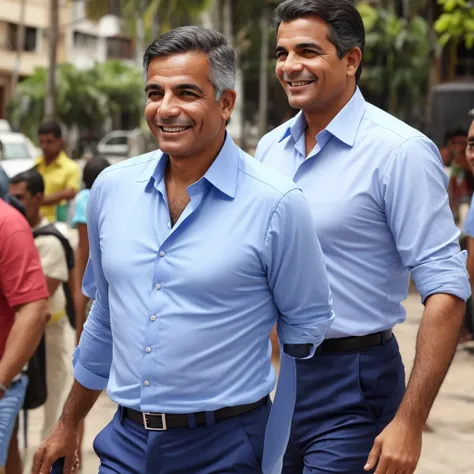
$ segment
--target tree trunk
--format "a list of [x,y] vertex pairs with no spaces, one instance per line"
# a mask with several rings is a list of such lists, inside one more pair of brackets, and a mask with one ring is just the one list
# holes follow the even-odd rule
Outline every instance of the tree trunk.
[[153,41],[159,37],[161,28],[160,27],[160,19],[158,10],[155,12],[151,27],[151,41]]
[[52,121],[56,120],[56,78],[57,56],[57,50],[59,31],[59,0],[50,0],[50,17],[49,40],[49,65],[46,89],[45,106],[45,121]]
[[259,136],[263,137],[267,131],[268,109],[268,74],[269,38],[269,16],[266,8],[262,8],[262,15],[260,20],[261,36],[260,59],[260,71],[259,94],[259,118],[258,122]]
[[20,7],[20,13],[18,27],[17,31],[16,46],[16,54],[15,65],[12,73],[10,89],[10,95],[12,98],[15,93],[18,81],[21,62],[22,53],[24,48],[25,37],[24,33],[25,29],[24,28],[25,8],[26,0],[21,0]]
[[139,66],[143,65],[142,64],[142,60],[145,49],[145,33],[144,20],[145,4],[144,0],[138,0],[138,7],[135,13],[135,22],[136,32],[135,39],[136,37],[135,50],[136,61]]

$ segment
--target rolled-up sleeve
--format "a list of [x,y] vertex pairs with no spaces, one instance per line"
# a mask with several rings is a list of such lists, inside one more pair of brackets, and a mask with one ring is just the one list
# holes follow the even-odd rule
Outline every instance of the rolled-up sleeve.
[[430,295],[442,293],[452,294],[464,300],[470,296],[470,288],[466,268],[466,252],[461,252],[459,244],[459,231],[456,226],[448,203],[447,180],[437,148],[431,141],[423,137],[415,137],[404,142],[394,153],[385,171],[383,179],[383,192],[386,217],[402,262],[410,272],[423,301]]
[[108,284],[102,269],[102,265],[99,234],[99,218],[97,208],[97,195],[100,190],[96,188],[91,192],[87,208],[87,218],[90,249],[90,256],[83,280],[83,292],[94,301],[82,333],[80,342],[73,359],[74,371],[74,377],[81,385],[92,390],[103,390],[107,386],[112,359],[112,336],[110,322],[108,295]]
[[263,252],[270,287],[280,314],[277,326],[280,344],[311,344],[312,348],[308,357],[312,357],[317,347],[322,341],[326,332],[334,318],[331,295],[325,263],[317,235],[310,207],[300,190],[294,189],[285,194],[281,199],[273,212],[265,238]]

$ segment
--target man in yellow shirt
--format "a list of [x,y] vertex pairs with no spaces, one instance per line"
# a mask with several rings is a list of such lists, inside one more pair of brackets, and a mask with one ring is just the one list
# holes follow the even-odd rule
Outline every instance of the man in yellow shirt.
[[80,188],[80,170],[76,163],[67,156],[63,149],[63,142],[61,130],[58,123],[43,123],[38,129],[39,144],[43,154],[35,163],[37,171],[42,175],[45,185],[45,192],[41,209],[41,214],[51,222],[58,220],[64,221],[66,212],[61,216],[57,216],[58,206],[63,206],[73,199]]

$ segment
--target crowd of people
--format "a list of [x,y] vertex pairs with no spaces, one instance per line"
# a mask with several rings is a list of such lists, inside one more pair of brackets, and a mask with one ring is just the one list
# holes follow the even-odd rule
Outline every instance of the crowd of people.
[[[112,166],[97,157],[88,161],[82,173],[65,154],[59,125],[42,124],[38,136],[43,155],[32,169],[11,178],[0,187],[0,377],[0,473],[19,474],[22,470],[17,438],[18,416],[32,382],[30,363],[44,344],[47,392],[42,443],[34,457],[33,474],[76,471],[80,468],[81,435],[85,418],[104,389],[117,405],[116,416],[95,438],[94,449],[100,459],[100,473],[151,474],[234,472],[241,474],[300,474],[308,472],[338,474],[404,474],[414,472],[420,456],[422,433],[432,405],[453,358],[466,311],[470,290],[465,253],[461,251],[457,223],[467,236],[469,273],[474,266],[474,208],[462,211],[472,194],[470,167],[474,162],[474,124],[468,134],[453,132],[441,153],[428,137],[365,101],[359,86],[366,36],[361,16],[350,0],[285,0],[274,11],[277,36],[276,74],[291,106],[300,113],[263,137],[253,158],[236,146],[225,129],[237,99],[235,53],[222,33],[199,27],[180,27],[159,36],[145,51],[146,122],[161,149]],[[394,327],[406,319],[402,303],[407,295],[410,274],[425,306],[417,340],[415,363],[407,385]],[[64,344],[69,323],[75,326],[78,345],[73,356],[73,385],[60,414],[72,345]],[[279,381],[273,405],[269,397],[277,379],[270,357],[270,333],[276,324],[281,352]]]
[[[20,409],[28,409],[28,389],[37,399],[33,407],[43,406],[44,421],[41,433],[42,439],[46,437],[58,420],[68,383],[72,380],[71,359],[75,341],[79,340],[86,315],[88,300],[83,294],[80,287],[89,255],[86,216],[86,209],[89,192],[96,178],[109,164],[104,158],[90,158],[82,170],[66,155],[60,126],[56,123],[43,123],[38,130],[38,140],[42,153],[33,168],[9,178],[0,166],[1,214],[1,252],[0,318],[2,341],[0,348],[0,468],[5,468],[8,474],[20,474],[22,470],[18,436]],[[26,327],[23,341],[19,339],[19,331]]]

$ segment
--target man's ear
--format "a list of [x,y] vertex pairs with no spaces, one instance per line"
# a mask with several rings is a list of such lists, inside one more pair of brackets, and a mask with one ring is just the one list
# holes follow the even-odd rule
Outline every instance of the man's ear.
[[354,47],[346,54],[347,64],[347,76],[355,76],[360,65],[362,61],[362,53],[359,47]]
[[236,92],[233,90],[225,90],[222,94],[220,101],[222,105],[221,117],[224,121],[228,121],[230,118],[234,109],[236,100]]

